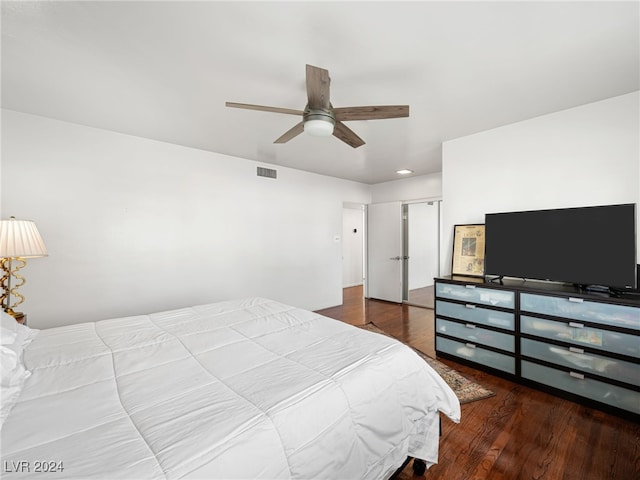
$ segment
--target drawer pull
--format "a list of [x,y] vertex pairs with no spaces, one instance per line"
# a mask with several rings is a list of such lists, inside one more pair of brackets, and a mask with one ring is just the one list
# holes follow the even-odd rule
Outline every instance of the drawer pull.
[[465,307],[469,309],[475,309],[476,307],[476,305],[470,304],[465,304]]
[[465,324],[465,327],[471,329],[475,329],[476,327],[476,325],[470,324]]
[[580,348],[574,347],[569,347],[569,351],[573,353],[583,354],[584,352],[584,350]]
[[573,322],[569,322],[569,326],[571,327],[578,328],[584,328],[584,324]]
[[584,375],[576,372],[571,371],[569,374],[570,376],[577,379],[584,380]]
[[578,303],[583,303],[584,299],[580,298],[573,297],[569,297],[568,300],[569,302]]
[[471,285],[467,284],[466,286],[465,284],[465,287],[471,289],[475,289],[476,287],[475,285]]
[[476,345],[471,343],[466,343],[465,345],[470,348],[475,349],[476,347]]

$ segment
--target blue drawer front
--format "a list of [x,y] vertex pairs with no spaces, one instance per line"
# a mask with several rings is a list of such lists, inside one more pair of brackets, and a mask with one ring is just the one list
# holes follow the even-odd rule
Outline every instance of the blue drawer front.
[[588,347],[604,351],[613,352],[633,357],[640,358],[640,338],[632,335],[597,328],[587,327],[581,324],[573,322],[562,322],[521,315],[521,332],[540,337],[561,341],[579,346]]
[[435,297],[458,300],[466,302],[482,304],[507,308],[514,308],[515,304],[515,292],[490,289],[474,286],[476,285],[459,285],[436,282]]
[[572,319],[578,321],[590,322],[619,327],[640,330],[640,307],[595,302],[573,297],[556,297],[526,293],[520,293],[520,310],[532,313],[537,313]]
[[507,334],[486,329],[477,326],[473,324],[462,324],[450,321],[440,318],[436,318],[436,332],[458,338],[464,341],[493,347],[513,353],[515,350],[515,339],[513,335]]
[[515,374],[515,358],[507,355],[498,353],[481,348],[474,344],[455,341],[442,337],[436,336],[436,349],[443,352],[471,361],[513,374]]
[[438,300],[436,302],[436,314],[479,324],[497,327],[512,331],[515,330],[515,313],[489,309],[473,304],[465,304],[465,305]]
[[640,414],[640,393],[610,384],[587,378],[581,378],[579,374],[558,370],[523,360],[521,364],[521,371],[522,377],[575,394],[626,410]]
[[521,351],[522,355],[553,363],[570,369],[574,369],[608,378],[612,378],[633,385],[640,386],[640,365],[613,358],[586,352],[574,347],[568,348],[544,343],[529,339],[521,339]]

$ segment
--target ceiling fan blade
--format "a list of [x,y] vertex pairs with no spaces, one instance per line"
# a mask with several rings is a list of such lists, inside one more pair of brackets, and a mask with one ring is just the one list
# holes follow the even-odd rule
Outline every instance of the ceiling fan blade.
[[389,106],[372,106],[352,107],[334,108],[334,113],[337,121],[342,121],[359,120],[382,119],[409,117],[409,105],[391,105]]
[[365,143],[359,136],[343,123],[339,121],[335,123],[333,135],[342,141],[354,148],[364,145]]
[[275,139],[274,143],[285,143],[292,139],[304,131],[304,126],[302,121],[293,127],[276,140]]
[[306,83],[309,108],[324,109],[330,109],[330,79],[328,70],[306,64]]
[[289,114],[302,116],[304,112],[300,110],[276,107],[265,106],[248,104],[229,102],[225,102],[225,106],[229,107],[246,109],[270,112],[277,113]]

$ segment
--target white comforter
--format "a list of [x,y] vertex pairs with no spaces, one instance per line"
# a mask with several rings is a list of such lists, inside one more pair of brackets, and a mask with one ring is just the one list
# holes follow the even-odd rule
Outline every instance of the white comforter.
[[[2,428],[3,478],[157,478],[258,479],[379,479],[388,477],[409,454],[433,464],[438,458],[438,409],[457,422],[461,413],[459,403],[451,389],[415,352],[395,340],[271,300],[252,298],[145,315],[42,330],[24,352],[24,362],[32,374]],[[46,461],[47,475],[34,471]]]

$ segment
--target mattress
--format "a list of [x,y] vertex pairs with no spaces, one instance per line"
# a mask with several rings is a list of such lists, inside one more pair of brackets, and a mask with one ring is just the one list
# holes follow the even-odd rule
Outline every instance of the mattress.
[[42,478],[44,468],[47,478],[172,479],[387,479],[409,455],[425,460],[428,466],[437,462],[439,411],[457,423],[461,415],[458,399],[442,378],[411,349],[396,340],[269,299],[248,298],[144,315],[99,321],[41,330],[23,352],[24,365],[31,373],[1,429],[3,478]]

